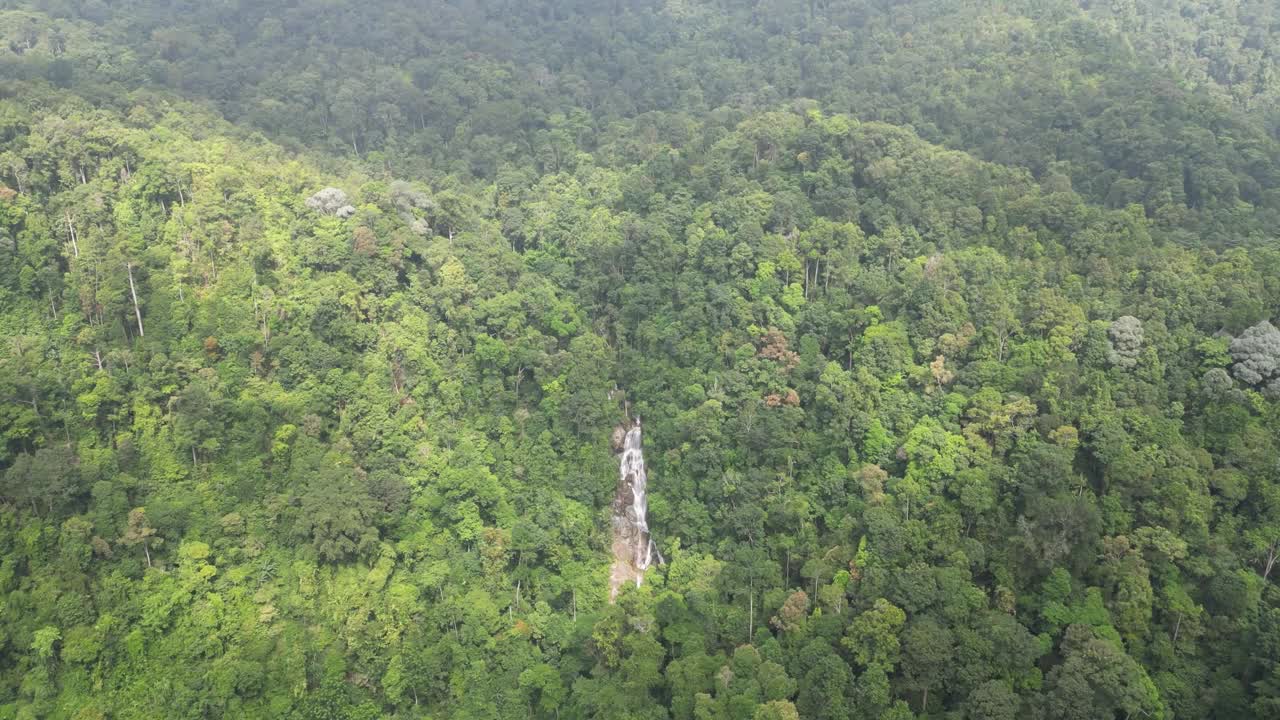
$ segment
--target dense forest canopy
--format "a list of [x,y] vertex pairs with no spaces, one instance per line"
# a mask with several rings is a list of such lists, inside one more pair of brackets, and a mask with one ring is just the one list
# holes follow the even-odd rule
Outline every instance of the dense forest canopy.
[[[654,720],[1239,718],[1280,716],[1280,329],[1280,10],[1269,0],[933,0],[295,1],[0,1],[0,718],[633,718]],[[610,602],[610,512],[620,469],[611,435],[631,415],[643,416],[650,527],[666,560]]]

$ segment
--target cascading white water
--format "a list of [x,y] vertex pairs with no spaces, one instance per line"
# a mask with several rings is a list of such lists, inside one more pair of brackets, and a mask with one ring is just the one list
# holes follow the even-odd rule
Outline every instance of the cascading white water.
[[611,599],[615,598],[622,584],[632,579],[638,588],[643,580],[644,571],[652,564],[655,555],[662,560],[651,537],[647,521],[647,477],[642,445],[640,421],[637,417],[631,427],[626,430],[622,445],[619,480],[612,513],[614,563],[611,575]]

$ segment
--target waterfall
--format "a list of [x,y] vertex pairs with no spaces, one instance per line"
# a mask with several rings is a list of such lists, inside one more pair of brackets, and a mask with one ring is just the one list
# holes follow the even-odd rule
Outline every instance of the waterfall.
[[640,419],[637,417],[625,433],[622,441],[619,478],[613,506],[612,519],[614,563],[610,581],[610,599],[614,599],[623,583],[633,580],[638,588],[643,580],[644,572],[652,563],[656,555],[659,563],[664,562],[650,534],[647,522],[647,474],[643,455]]

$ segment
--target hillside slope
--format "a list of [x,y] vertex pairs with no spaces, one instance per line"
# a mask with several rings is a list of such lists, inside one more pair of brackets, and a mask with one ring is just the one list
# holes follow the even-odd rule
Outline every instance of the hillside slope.
[[[31,718],[277,717],[872,718],[951,711],[968,717],[1265,716],[1276,702],[1276,599],[1269,572],[1277,550],[1273,329],[1264,323],[1280,304],[1280,251],[1184,247],[1182,233],[1133,206],[1107,210],[1075,194],[1065,178],[995,165],[923,141],[911,131],[794,103],[763,112],[651,113],[614,123],[546,168],[506,167],[490,180],[437,176],[410,182],[356,161],[294,154],[158,91],[123,94],[101,102],[33,79],[0,87],[0,304],[4,331],[0,530],[0,716]],[[651,473],[649,522],[670,563],[608,605],[608,510],[618,470],[608,444],[624,398],[644,420]]]

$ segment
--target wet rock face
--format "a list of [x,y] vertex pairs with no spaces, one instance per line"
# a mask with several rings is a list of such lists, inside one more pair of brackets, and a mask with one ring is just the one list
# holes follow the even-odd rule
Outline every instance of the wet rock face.
[[634,527],[634,522],[629,515],[633,513],[635,498],[634,490],[630,484],[624,481],[620,483],[615,493],[613,508],[613,516],[615,524],[622,520],[619,530],[625,532]]
[[617,453],[621,453],[624,448],[625,439],[627,434],[627,429],[624,425],[615,426],[612,436],[612,444],[613,452]]
[[[623,583],[633,580],[638,588],[642,581],[644,572],[652,563],[656,550],[647,525],[647,475],[641,443],[641,427],[638,419],[628,428],[615,428],[614,442],[621,452],[619,478],[612,509],[612,516],[614,565],[611,574],[610,598],[614,599]],[[621,433],[621,442],[617,441]]]

